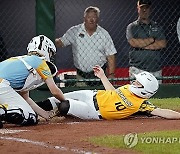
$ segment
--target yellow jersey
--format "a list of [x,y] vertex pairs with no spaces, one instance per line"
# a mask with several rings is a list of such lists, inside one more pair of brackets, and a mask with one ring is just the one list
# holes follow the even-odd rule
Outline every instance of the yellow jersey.
[[156,107],[147,101],[147,99],[142,98],[138,97],[131,92],[129,90],[129,85],[125,85],[125,86],[120,87],[115,90],[98,90],[96,96],[97,101],[99,108],[99,110],[103,118],[108,120],[119,119],[125,118],[139,111],[153,111]]

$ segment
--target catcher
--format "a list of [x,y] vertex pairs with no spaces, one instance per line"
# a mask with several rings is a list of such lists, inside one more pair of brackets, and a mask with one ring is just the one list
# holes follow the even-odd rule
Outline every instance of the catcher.
[[38,123],[38,115],[48,120],[52,117],[51,112],[48,112],[39,107],[29,96],[29,91],[38,87],[45,83],[46,83],[53,96],[59,101],[63,101],[65,99],[62,92],[56,85],[52,77],[57,73],[57,69],[55,65],[49,60],[51,56],[56,53],[56,49],[54,43],[50,39],[43,35],[40,35],[33,38],[28,45],[27,49],[28,55],[13,57],[6,60],[0,63],[0,122],[0,126],[3,127],[1,120],[13,124],[24,125],[34,125]]
[[[71,92],[64,94],[67,101],[60,102],[60,101],[53,97],[49,98],[49,99],[42,102],[36,103],[43,108],[47,110],[53,109],[51,104],[56,103],[58,108],[59,114],[63,116],[69,115],[83,119],[94,119],[98,120],[103,119],[110,120],[121,119],[126,118],[139,111],[144,112],[150,115],[154,115],[169,119],[180,119],[180,113],[173,111],[169,109],[161,109],[155,106],[147,100],[154,95],[157,91],[159,87],[157,79],[153,75],[148,72],[143,72],[134,76],[137,78],[129,85],[125,85],[116,89],[113,86],[105,75],[103,69],[99,66],[95,66],[93,69],[96,76],[100,78],[106,90],[99,90],[95,91],[91,90],[83,90]],[[49,108],[45,108],[45,106],[49,106]]]

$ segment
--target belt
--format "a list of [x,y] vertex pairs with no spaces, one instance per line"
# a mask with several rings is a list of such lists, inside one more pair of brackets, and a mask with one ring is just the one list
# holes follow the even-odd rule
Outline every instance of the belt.
[[1,77],[0,79],[0,83],[1,83],[3,79]]
[[[137,51],[138,49],[138,51],[141,50],[149,50],[149,49],[137,48],[132,48],[132,49]],[[154,49],[151,51],[161,51],[161,49]]]
[[96,93],[93,97],[94,106],[96,110],[98,113],[98,115],[99,119],[103,119],[103,118],[100,113],[99,110],[99,108],[96,97]]

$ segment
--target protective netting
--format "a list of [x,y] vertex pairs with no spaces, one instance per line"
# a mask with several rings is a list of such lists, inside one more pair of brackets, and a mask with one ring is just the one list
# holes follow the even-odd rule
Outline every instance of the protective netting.
[[[126,83],[129,79],[129,52],[131,49],[126,37],[126,29],[129,24],[137,19],[138,15],[137,10],[137,0],[131,0],[127,1],[121,0],[85,0],[55,0],[55,32],[56,38],[60,37],[71,27],[83,23],[83,14],[86,7],[91,6],[97,6],[100,10],[100,16],[99,25],[106,29],[109,33],[113,41],[117,51],[116,58],[116,66],[114,84],[121,84]],[[35,10],[36,2],[27,0],[0,0],[0,17],[1,21],[0,32],[1,37],[0,42],[0,56],[1,60],[12,56],[21,55],[26,53],[26,48],[28,43],[35,34],[36,29],[35,24],[36,19],[35,14]],[[179,18],[179,0],[175,0],[171,1],[167,0],[160,0],[158,1],[152,0],[151,13],[151,19],[157,22],[162,27],[166,37],[167,43],[166,48],[161,51],[160,50],[162,70],[162,75],[163,83],[180,83],[180,44],[178,40],[176,29],[176,25]],[[81,81],[78,83],[83,83],[82,81],[90,79],[89,78],[81,79],[76,79],[76,69],[74,65],[72,50],[71,46],[64,48],[57,48],[57,54],[55,58],[59,73],[59,78],[65,83],[61,83],[61,86],[77,86],[76,81]],[[94,57],[88,57],[90,61]],[[94,81],[95,80],[91,79],[89,80]]]
[[[104,0],[95,1],[97,0],[86,1],[80,0],[68,1],[63,0],[59,1],[55,1],[56,15],[56,38],[60,37],[71,27],[83,23],[83,14],[86,7],[91,6],[96,6],[100,8],[100,16],[99,25],[106,29],[108,31],[112,38],[117,51],[116,58],[116,66],[115,77],[114,81],[121,80],[128,80],[129,74],[129,53],[131,49],[130,45],[127,40],[126,35],[126,29],[129,24],[137,19],[138,15],[137,10],[137,1],[135,0],[131,1],[115,0],[112,1]],[[179,13],[178,0],[174,0],[173,2],[166,0],[162,0],[158,1],[152,0],[151,10],[151,14],[150,18],[154,21],[161,26],[166,38],[167,44],[166,48],[159,51],[157,51],[157,57],[159,53],[161,57],[160,63],[162,72],[162,76],[158,77],[158,79],[163,79],[163,83],[179,83],[180,69],[180,44],[178,40],[176,28],[177,22],[179,18]],[[58,48],[57,62],[60,67],[60,79],[66,82],[66,86],[73,86],[68,82],[73,81],[78,81],[75,77],[76,71],[72,57],[73,57],[72,52],[71,46],[64,48]],[[158,61],[152,59],[152,69]],[[113,82],[116,84],[122,84],[127,82]],[[138,56],[144,57],[143,52]],[[150,56],[149,58],[156,59],[156,55],[154,58]],[[79,81],[89,80],[86,78]],[[93,57],[88,57],[90,61]],[[89,79],[92,81],[94,79]],[[64,86],[64,84],[61,85]]]
[[23,0],[7,0],[9,1],[4,0],[0,0],[0,18],[1,22],[0,31],[0,38],[1,36],[0,43],[0,55],[1,61],[9,57],[25,54],[27,45],[31,38],[36,35],[35,32],[35,1]]

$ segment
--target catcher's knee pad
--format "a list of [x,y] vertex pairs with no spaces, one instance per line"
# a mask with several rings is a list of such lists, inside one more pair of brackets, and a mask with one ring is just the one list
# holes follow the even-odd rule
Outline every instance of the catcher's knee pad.
[[1,115],[1,120],[9,123],[21,125],[34,125],[38,123],[37,116],[37,114],[35,114],[29,113],[29,117],[26,119],[24,115],[23,110],[19,108],[18,109],[14,109],[8,110],[4,108],[3,108],[5,112],[5,113]]
[[26,126],[34,125],[38,124],[38,116],[35,112],[35,114],[31,113],[29,113],[29,115],[28,119],[24,119],[23,123],[21,123],[21,125]]
[[67,115],[68,111],[69,111],[70,105],[68,100],[64,100],[66,101],[60,101],[62,102],[57,104],[58,106],[59,111],[61,116],[63,116]]

